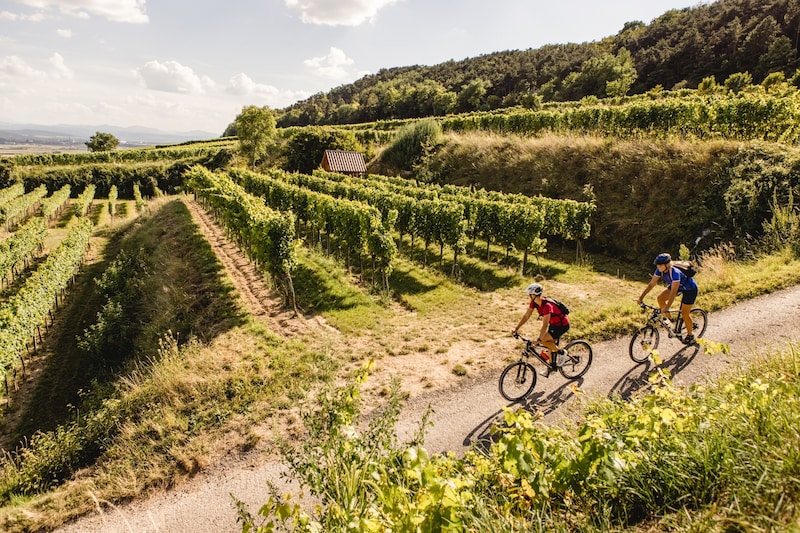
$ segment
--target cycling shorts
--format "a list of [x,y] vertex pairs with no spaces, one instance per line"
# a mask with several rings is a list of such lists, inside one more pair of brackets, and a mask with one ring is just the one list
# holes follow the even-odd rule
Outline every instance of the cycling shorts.
[[548,331],[555,341],[559,340],[561,336],[569,330],[570,326],[569,324],[563,326],[561,325],[551,325],[548,327]]
[[682,291],[682,305],[693,305],[695,302],[698,295],[698,289],[696,288],[691,290]]

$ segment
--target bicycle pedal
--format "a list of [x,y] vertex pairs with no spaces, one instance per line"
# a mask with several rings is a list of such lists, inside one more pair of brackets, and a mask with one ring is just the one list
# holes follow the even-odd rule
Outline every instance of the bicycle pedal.
[[546,378],[550,376],[551,370],[549,367],[546,367],[539,371],[539,373],[541,376]]

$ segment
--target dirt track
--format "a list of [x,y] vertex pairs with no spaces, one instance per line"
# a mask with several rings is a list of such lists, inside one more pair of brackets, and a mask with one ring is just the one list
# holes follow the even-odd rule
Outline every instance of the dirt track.
[[[211,467],[180,487],[136,502],[86,517],[57,531],[65,533],[86,532],[166,533],[207,531],[216,532],[240,531],[231,494],[248,504],[254,513],[266,499],[265,482],[269,480],[282,487],[281,473],[283,466],[277,463],[263,463],[255,452],[250,457]],[[688,348],[671,339],[662,339],[659,351],[676,384],[686,385],[726,371],[742,359],[759,356],[769,346],[783,346],[788,341],[798,341],[800,328],[800,286],[750,301],[711,315],[705,338],[730,345],[733,355],[707,355],[695,348]],[[433,408],[432,427],[427,431],[426,448],[431,452],[453,451],[462,452],[482,439],[495,419],[508,404],[497,391],[497,380],[502,364],[487,370],[454,388],[436,390],[410,397],[397,428],[401,436],[409,435],[417,428],[420,418],[430,404]],[[594,361],[588,373],[577,383],[585,397],[605,396],[610,393],[629,394],[646,383],[648,368],[644,365],[635,365],[627,356],[628,337],[593,345]],[[560,375],[552,374],[548,379],[539,378],[535,391],[527,401],[527,407],[542,413],[549,422],[568,415],[575,399],[573,388]],[[221,259],[239,291],[259,295],[262,288],[242,288],[239,284],[259,283],[236,271],[236,262],[246,269],[245,262]],[[253,314],[272,317],[284,326],[303,329],[303,319],[290,320],[285,317],[276,317],[276,311],[251,303]],[[200,224],[219,256],[224,242],[208,222]],[[513,350],[516,342],[510,337],[498,348]],[[264,302],[263,295],[253,297],[254,301]]]

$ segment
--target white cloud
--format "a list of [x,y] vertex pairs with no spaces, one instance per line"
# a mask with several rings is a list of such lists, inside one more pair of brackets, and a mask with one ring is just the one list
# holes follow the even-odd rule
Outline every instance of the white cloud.
[[28,81],[40,81],[46,79],[46,73],[38,70],[31,66],[18,56],[6,56],[0,59],[0,82],[9,80]]
[[87,18],[91,15],[99,16],[115,22],[136,23],[147,23],[149,19],[145,11],[146,0],[15,0],[18,2],[28,6],[40,9],[55,8],[67,15],[82,18]]
[[71,69],[67,67],[62,56],[56,52],[49,60],[53,68],[52,76],[56,79],[73,79],[73,73]]
[[91,107],[85,104],[78,102],[56,102],[50,101],[45,105],[45,109],[52,114],[64,115],[65,114],[77,117],[90,115],[93,111]]
[[244,96],[260,98],[261,102],[273,108],[281,108],[303,99],[308,98],[312,93],[305,91],[282,91],[271,85],[259,84],[255,82],[248,76],[244,73],[239,73],[230,79],[225,89],[226,93],[236,96]]
[[279,91],[274,86],[255,83],[250,77],[243,73],[239,73],[230,79],[224,91],[234,95],[252,95],[275,96]]
[[0,20],[17,21],[24,21],[39,22],[45,19],[43,13],[38,13],[30,15],[26,15],[8,12],[9,11],[0,11]]
[[301,20],[305,23],[311,24],[337,26],[335,25],[357,26],[374,18],[379,10],[398,1],[399,0],[285,0],[286,5],[291,11],[299,12]]
[[70,38],[74,35],[72,31],[73,30],[65,29],[57,29],[56,34],[60,37],[66,38]]
[[143,67],[136,70],[136,74],[142,78],[147,88],[160,91],[185,94],[204,94],[206,90],[214,87],[214,82],[209,77],[196,75],[192,69],[174,61],[159,62],[155,60],[146,63]]
[[335,47],[331,47],[328,54],[325,56],[311,58],[304,61],[304,65],[311,69],[316,75],[327,78],[334,79],[346,79],[349,75],[346,67],[355,63],[352,59],[348,58],[344,52],[340,49]]

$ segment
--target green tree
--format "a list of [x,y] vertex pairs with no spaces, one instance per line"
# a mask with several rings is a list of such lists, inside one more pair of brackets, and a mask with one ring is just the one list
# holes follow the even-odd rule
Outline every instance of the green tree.
[[238,138],[240,152],[247,160],[250,165],[255,167],[256,162],[266,154],[276,135],[276,121],[272,112],[267,106],[259,107],[253,105],[244,107],[235,120],[235,126]]
[[623,47],[616,55],[604,54],[593,57],[583,62],[579,72],[572,72],[565,77],[561,93],[563,99],[572,100],[578,100],[586,96],[596,96],[601,98],[608,96],[621,96],[627,93],[637,76],[637,71],[633,64],[630,52]]
[[434,96],[433,107],[433,115],[442,116],[449,114],[455,109],[457,102],[457,96],[455,92],[449,91],[445,91],[439,93]]
[[113,135],[109,133],[98,132],[95,135],[91,136],[89,140],[85,144],[90,152],[111,151],[117,149],[119,145],[119,140]]
[[637,77],[637,71],[633,63],[630,52],[627,49],[623,48],[618,51],[611,69],[611,77],[606,82],[606,94],[611,97],[618,96],[623,96],[627,94]]
[[480,79],[471,81],[471,82],[463,86],[462,90],[458,93],[457,100],[458,110],[463,112],[476,111],[484,110],[485,97],[489,88],[491,87],[491,82]]
[[764,78],[771,73],[779,72],[783,72],[786,67],[793,64],[797,56],[797,51],[789,38],[785,36],[780,36],[771,44],[766,53],[760,55],[758,66],[756,72],[756,79]]
[[739,68],[742,70],[748,70],[756,68],[759,63],[761,56],[767,52],[775,40],[780,34],[780,27],[775,18],[769,15],[762,20],[748,33],[739,49]]
[[697,90],[699,94],[706,95],[710,95],[715,93],[718,89],[718,85],[714,76],[707,76],[702,80],[698,86]]
[[734,94],[738,94],[748,86],[752,84],[752,76],[747,72],[742,73],[736,73],[732,74],[725,80],[724,84],[727,89]]

